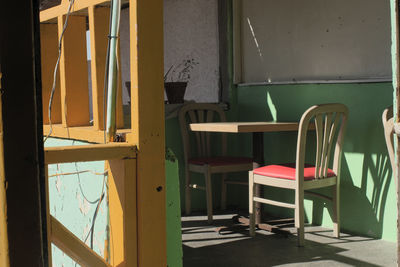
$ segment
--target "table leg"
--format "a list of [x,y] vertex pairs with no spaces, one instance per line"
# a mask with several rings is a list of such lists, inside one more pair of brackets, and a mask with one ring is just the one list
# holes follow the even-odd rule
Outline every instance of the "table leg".
[[[260,167],[264,165],[264,144],[263,133],[261,132],[255,132],[254,131],[252,140],[253,146],[253,169],[255,169]],[[262,207],[261,203],[257,202],[255,207],[256,213],[256,224],[257,224],[261,223],[262,219]],[[263,189],[261,185],[256,184],[255,192],[256,196],[260,197],[263,193]]]
[[[254,132],[252,141],[253,145],[253,169],[258,168],[264,165],[264,147],[263,132]],[[258,202],[256,204],[256,223],[258,228],[264,230],[285,235],[286,237],[290,232],[282,230],[278,227],[273,225],[268,222],[262,224],[262,204]],[[227,226],[219,227],[215,230],[220,234],[223,234],[224,231],[228,232],[246,229],[249,225],[249,219],[245,217],[239,216],[234,216],[232,219],[238,224],[231,226]],[[256,184],[255,193],[259,197],[263,195],[263,187]]]

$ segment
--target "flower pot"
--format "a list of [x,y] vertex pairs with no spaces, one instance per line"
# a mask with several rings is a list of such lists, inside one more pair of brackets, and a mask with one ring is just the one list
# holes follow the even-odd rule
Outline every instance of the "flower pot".
[[165,82],[164,85],[166,93],[168,99],[168,103],[172,104],[179,103],[184,103],[184,97],[187,85],[187,82]]

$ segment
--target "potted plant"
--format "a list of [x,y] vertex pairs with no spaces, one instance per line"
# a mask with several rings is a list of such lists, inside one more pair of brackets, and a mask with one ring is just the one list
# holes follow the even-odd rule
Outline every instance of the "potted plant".
[[192,69],[199,63],[193,59],[188,59],[184,60],[176,66],[172,65],[167,72],[164,77],[164,86],[168,100],[168,103],[172,104],[179,103],[183,103],[187,85],[190,79]]

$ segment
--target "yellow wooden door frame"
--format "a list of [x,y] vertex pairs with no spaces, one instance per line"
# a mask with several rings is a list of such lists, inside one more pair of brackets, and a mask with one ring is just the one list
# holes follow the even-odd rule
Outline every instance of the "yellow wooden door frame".
[[165,182],[165,130],[163,76],[164,69],[163,38],[163,0],[129,0],[130,30],[131,93],[131,117],[132,133],[126,137],[129,142],[135,144],[138,150],[137,161],[137,174],[138,256],[138,266],[166,266],[166,205]]

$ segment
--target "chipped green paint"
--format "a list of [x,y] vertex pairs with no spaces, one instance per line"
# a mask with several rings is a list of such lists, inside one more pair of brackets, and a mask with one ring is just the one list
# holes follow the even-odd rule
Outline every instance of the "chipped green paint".
[[[90,247],[91,239],[89,233],[97,205],[97,201],[101,195],[103,182],[103,175],[98,175],[88,172],[86,173],[67,175],[62,175],[49,178],[49,185],[50,213],[80,239],[84,241]],[[105,195],[96,218],[95,223],[93,241],[93,248],[95,252],[102,256],[104,255],[105,240],[107,239],[107,231],[108,221],[107,217],[108,207]],[[58,164],[49,165],[49,175],[73,173],[89,170],[98,173],[104,173],[104,161],[93,162]],[[60,250],[56,246],[52,245],[52,261],[54,267],[76,267],[75,262]],[[45,147],[81,145],[86,145],[89,143],[63,139],[49,138],[46,142]]]
[[[49,187],[50,209],[51,214],[56,218],[80,239],[85,240],[87,245],[90,246],[90,236],[88,236],[89,231],[92,224],[94,212],[97,206],[96,201],[100,196],[102,190],[103,176],[88,172],[79,174],[67,175],[62,175],[49,178]],[[166,148],[166,175],[167,179],[166,183],[167,205],[167,262],[169,267],[182,267],[182,246],[180,220],[179,177],[179,169],[178,162],[172,150]],[[107,239],[108,215],[108,206],[106,202],[107,197],[106,194],[101,205],[95,222],[93,246],[95,251],[102,256],[104,255],[105,243]],[[97,162],[71,163],[67,164],[49,165],[49,175],[73,173],[89,170],[96,173],[102,173],[104,170],[104,161]],[[54,267],[75,267],[75,262],[52,244],[52,259]],[[84,142],[54,138],[49,138],[46,143],[46,147],[82,145],[86,145],[89,143]]]

